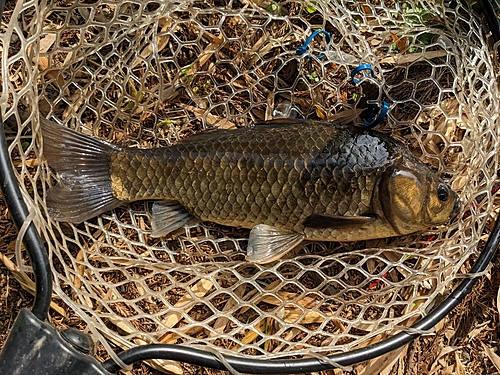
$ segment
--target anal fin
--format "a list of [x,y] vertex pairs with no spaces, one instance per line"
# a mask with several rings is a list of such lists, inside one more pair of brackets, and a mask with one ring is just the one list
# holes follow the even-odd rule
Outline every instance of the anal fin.
[[152,207],[152,228],[151,237],[162,237],[190,223],[194,223],[196,220],[182,205],[175,201],[162,201],[160,202],[155,202]]
[[293,231],[276,228],[265,224],[261,224],[256,226],[251,230],[248,243],[246,259],[251,262],[261,264],[269,263],[279,259],[284,255],[302,242],[304,238],[304,235]]

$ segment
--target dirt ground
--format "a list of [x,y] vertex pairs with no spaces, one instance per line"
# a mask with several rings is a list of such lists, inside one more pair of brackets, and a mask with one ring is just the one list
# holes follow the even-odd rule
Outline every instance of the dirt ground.
[[[349,373],[341,370],[325,372],[321,374],[346,374],[369,375],[373,374],[390,375],[453,374],[462,375],[477,374],[488,375],[499,374],[500,366],[500,358],[495,354],[499,346],[498,326],[500,321],[497,298],[500,285],[500,259],[498,253],[494,259],[490,274],[481,278],[472,291],[457,308],[452,311],[436,328],[436,333],[417,339],[402,349],[389,353],[385,356],[356,366]],[[0,264],[0,347],[3,347],[9,331],[20,309],[32,306],[33,296],[24,290],[6,266]],[[17,232],[9,218],[8,209],[0,198],[0,253],[12,259]],[[56,327],[63,328],[70,326],[78,326],[78,317],[63,318],[51,309],[48,320]],[[138,375],[158,375],[162,373],[144,364],[135,364],[132,370],[122,373]],[[220,374],[224,372],[183,364],[184,374]]]

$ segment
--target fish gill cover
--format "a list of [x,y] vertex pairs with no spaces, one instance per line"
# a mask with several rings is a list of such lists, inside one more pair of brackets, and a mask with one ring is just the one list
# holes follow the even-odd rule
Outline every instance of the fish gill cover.
[[[488,232],[488,224],[495,207],[491,193],[498,168],[498,100],[493,59],[486,46],[487,38],[474,11],[459,5],[451,9],[440,2],[399,2],[389,7],[386,3],[310,1],[211,0],[203,1],[49,1],[44,7],[34,1],[20,1],[5,13],[1,40],[3,65],[1,108],[10,142],[10,155],[34,222],[49,245],[57,303],[71,307],[112,357],[116,350],[149,343],[208,345],[226,353],[272,358],[340,353],[383,340],[426,315],[469,267]],[[389,114],[377,129],[403,142],[417,157],[448,182],[460,196],[463,206],[460,219],[447,226],[404,237],[348,243],[308,243],[274,263],[258,265],[244,261],[249,231],[206,223],[182,228],[174,236],[151,238],[151,202],[137,202],[111,211],[78,225],[50,220],[45,202],[48,190],[59,178],[44,160],[38,114],[120,146],[141,147],[167,146],[211,127],[233,129],[277,117],[294,117],[342,122],[353,119],[360,126],[367,98],[391,104]],[[332,36],[329,44],[321,33],[310,42],[308,54],[297,55],[296,50],[316,30],[325,30]],[[374,74],[360,74],[361,83],[354,85],[349,73],[361,64],[371,64]],[[29,272],[24,251],[19,245],[14,256],[21,271]],[[183,371],[177,364],[163,363],[164,369],[178,373]]]

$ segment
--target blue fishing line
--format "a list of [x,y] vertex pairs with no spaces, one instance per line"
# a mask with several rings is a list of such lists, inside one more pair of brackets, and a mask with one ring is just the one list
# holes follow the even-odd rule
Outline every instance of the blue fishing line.
[[[296,48],[296,53],[299,55],[303,55],[308,52],[307,51],[309,45],[315,36],[319,35],[320,34],[324,34],[326,38],[327,44],[331,42],[331,37],[330,33],[325,30],[320,30],[315,31],[308,37],[303,45]],[[325,55],[326,54],[322,53],[316,57],[320,59],[324,57]],[[314,57],[310,54],[308,54],[308,57],[310,58]],[[327,48],[328,50],[328,45]]]
[[[378,106],[378,108],[373,110],[368,119],[363,125],[364,128],[372,128],[379,124],[386,116],[389,110],[389,104],[384,101],[381,106],[382,107]],[[374,71],[373,67],[369,64],[360,64],[359,66],[352,70],[351,74],[351,78],[354,84],[357,84],[361,81],[355,78],[356,74],[364,70],[370,71],[372,78],[374,75]]]

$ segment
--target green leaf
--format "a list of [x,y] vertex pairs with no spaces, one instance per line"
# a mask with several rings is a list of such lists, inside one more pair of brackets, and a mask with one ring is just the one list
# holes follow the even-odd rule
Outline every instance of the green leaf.
[[266,11],[270,12],[269,13],[281,16],[283,15],[282,8],[279,4],[272,2],[266,7]]
[[317,11],[317,8],[314,6],[318,3],[316,1],[312,1],[307,3],[306,4],[306,8],[305,8],[307,12],[311,14]]
[[162,128],[167,126],[173,123],[172,120],[166,119],[157,123],[157,127]]

